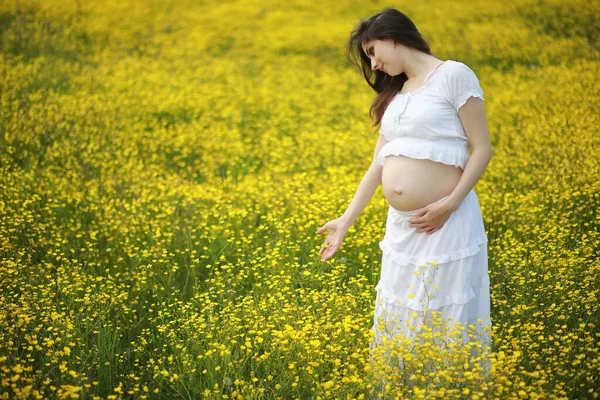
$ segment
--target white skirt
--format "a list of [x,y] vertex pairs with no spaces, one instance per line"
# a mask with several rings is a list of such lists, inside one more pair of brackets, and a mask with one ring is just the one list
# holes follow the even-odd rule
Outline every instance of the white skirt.
[[380,280],[375,288],[377,293],[374,316],[372,349],[384,342],[414,340],[425,327],[431,328],[430,332],[442,332],[454,329],[454,340],[460,339],[463,344],[476,339],[489,349],[491,345],[490,296],[487,251],[487,240],[478,200],[472,189],[457,210],[453,212],[441,229],[430,235],[418,232],[409,226],[408,220],[412,218],[414,211],[400,211],[389,206],[385,235],[379,246],[383,251]]

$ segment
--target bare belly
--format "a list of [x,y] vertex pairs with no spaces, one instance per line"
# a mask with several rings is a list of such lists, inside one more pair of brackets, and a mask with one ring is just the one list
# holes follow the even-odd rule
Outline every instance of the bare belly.
[[384,194],[390,205],[399,211],[410,211],[418,209],[450,195],[462,175],[463,169],[425,159],[416,159],[403,156],[388,156],[385,161],[382,173],[382,186]]

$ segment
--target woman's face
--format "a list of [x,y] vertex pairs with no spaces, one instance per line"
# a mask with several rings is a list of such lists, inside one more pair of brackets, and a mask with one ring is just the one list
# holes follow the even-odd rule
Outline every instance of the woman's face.
[[386,73],[391,76],[395,76],[403,73],[400,53],[402,46],[389,39],[384,40],[373,40],[362,44],[363,51],[371,59],[371,70],[379,70]]

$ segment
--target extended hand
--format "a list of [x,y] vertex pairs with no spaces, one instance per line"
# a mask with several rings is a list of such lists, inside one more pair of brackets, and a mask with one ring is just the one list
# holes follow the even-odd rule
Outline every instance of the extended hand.
[[345,235],[349,227],[347,227],[339,218],[328,222],[323,226],[317,230],[316,234],[321,234],[329,230],[328,236],[323,245],[319,251],[319,253],[321,256],[321,261],[325,261],[332,257],[339,249],[341,245]]
[[458,207],[449,199],[445,199],[445,200],[429,204],[421,209],[414,212],[414,217],[408,220],[410,227],[417,228],[417,232],[425,232],[429,235],[441,229],[450,216]]

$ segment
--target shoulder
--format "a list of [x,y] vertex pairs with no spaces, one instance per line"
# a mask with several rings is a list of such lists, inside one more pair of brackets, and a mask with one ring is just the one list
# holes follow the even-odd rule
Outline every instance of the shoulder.
[[473,70],[464,63],[456,61],[449,61],[446,67],[442,84],[441,90],[447,100],[452,104],[456,111],[460,109],[470,97],[477,97],[483,100],[483,90],[480,85],[479,80]]
[[464,91],[469,91],[473,89],[480,88],[480,82],[475,72],[470,67],[463,63],[458,61],[448,60],[445,65],[442,83],[443,88],[451,95],[457,95]]
[[473,79],[473,78],[477,79],[477,75],[475,73],[470,67],[460,61],[448,60],[447,59],[446,64],[444,69],[445,73],[444,75],[450,80],[455,79]]

